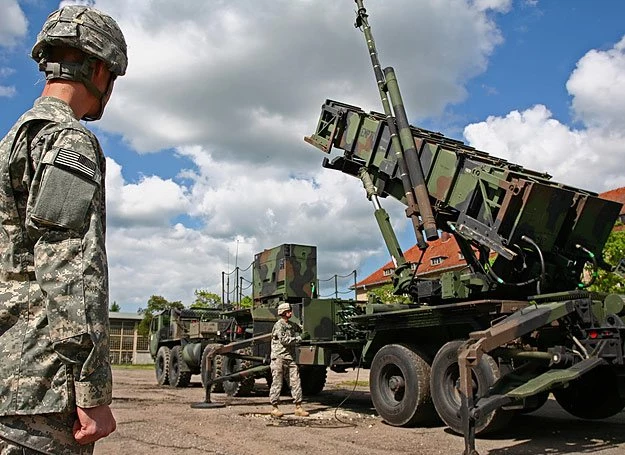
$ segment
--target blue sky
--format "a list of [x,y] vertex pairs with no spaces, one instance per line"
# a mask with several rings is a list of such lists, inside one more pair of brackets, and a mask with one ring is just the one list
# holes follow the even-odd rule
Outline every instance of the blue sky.
[[[347,0],[323,4],[307,0],[242,1],[98,0],[85,2],[110,13],[120,23],[129,44],[129,73],[118,81],[103,120],[89,125],[98,135],[109,160],[107,180],[111,297],[126,311],[136,311],[153,293],[190,304],[194,289],[205,288],[220,294],[221,272],[235,263],[248,265],[255,252],[286,242],[318,245],[320,279],[357,270],[360,280],[389,260],[359,182],[320,168],[322,155],[301,140],[315,129],[321,103],[328,97],[373,110],[381,110],[362,35],[353,27],[355,3]],[[382,64],[396,69],[412,123],[450,135],[497,156],[554,175],[555,180],[599,192],[625,185],[623,169],[625,126],[625,3],[607,0],[451,0],[445,1],[365,0]],[[40,93],[44,83],[28,53],[45,18],[60,3],[40,0],[0,0],[0,107],[0,134],[4,134]],[[405,249],[414,243],[402,206],[385,200]]]

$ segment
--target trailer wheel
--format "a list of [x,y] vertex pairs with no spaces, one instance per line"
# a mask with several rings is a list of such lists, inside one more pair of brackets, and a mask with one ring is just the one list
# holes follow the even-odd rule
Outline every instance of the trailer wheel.
[[[222,382],[225,393],[229,396],[239,397],[244,396],[249,396],[253,390],[255,381],[255,377],[246,377],[238,381],[226,381]],[[231,358],[227,356],[223,356],[221,366],[223,375],[225,376],[251,367],[251,362],[235,358]],[[252,355],[252,351],[250,347],[236,351],[237,353],[247,355]]]
[[[462,434],[462,422],[459,413],[461,402],[459,387],[459,379],[458,350],[465,341],[457,340],[446,343],[437,353],[432,364],[431,387],[432,397],[436,410],[441,418],[454,432]],[[476,398],[483,396],[500,377],[500,370],[494,359],[487,354],[483,354],[479,364],[472,372],[473,392]],[[486,415],[476,422],[475,431],[477,435],[495,431],[504,427],[514,415],[514,411],[499,408]]]
[[182,371],[184,360],[182,357],[182,349],[180,345],[172,347],[170,354],[169,373],[169,380],[170,386],[180,388],[188,386],[192,375],[190,371]]
[[[211,352],[216,349],[223,345],[217,343],[215,344],[210,344],[205,347],[202,354],[201,365],[201,380],[204,388],[209,378],[208,372],[206,370],[206,359]],[[213,378],[217,377],[221,375],[221,369],[222,355],[217,355],[213,357],[212,366]],[[222,383],[215,383],[212,387],[212,392],[217,393],[222,393],[224,392]]]
[[304,365],[299,367],[299,376],[300,374],[302,392],[304,396],[313,396],[321,393],[325,386],[327,375],[327,369],[325,366],[313,365]]
[[373,358],[370,371],[370,390],[373,403],[378,414],[388,423],[395,426],[413,426],[419,424],[426,424],[435,421],[435,413],[430,394],[430,364],[413,348],[405,345],[391,344],[380,349]]
[[553,394],[561,407],[574,416],[583,419],[601,419],[613,416],[625,408],[625,400],[619,393],[619,381],[622,381],[613,369],[608,366],[599,366],[572,382],[565,388],[553,390]]
[[155,370],[157,383],[162,386],[169,385],[169,373],[170,353],[170,349],[165,346],[161,346],[157,352],[155,363]]

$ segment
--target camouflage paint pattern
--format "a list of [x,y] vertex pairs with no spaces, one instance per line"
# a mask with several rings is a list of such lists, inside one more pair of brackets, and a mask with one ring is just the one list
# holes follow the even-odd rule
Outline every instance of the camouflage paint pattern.
[[277,405],[279,402],[283,381],[286,379],[290,388],[292,397],[295,404],[301,404],[303,395],[301,385],[301,381],[298,368],[294,361],[280,358],[272,359],[270,365],[272,376],[272,383],[270,389],[269,398],[271,405]]
[[110,71],[118,76],[124,76],[128,65],[127,52],[127,46],[123,34],[114,19],[98,10],[81,5],[69,5],[51,13],[48,17],[37,37],[37,41],[30,54],[39,63],[42,50],[48,46],[67,46],[76,48],[105,62]]
[[271,359],[281,358],[287,360],[295,360],[295,350],[296,346],[301,340],[300,336],[302,329],[299,325],[291,321],[287,321],[282,317],[275,322],[272,332],[271,339]]
[[271,342],[271,362],[272,384],[270,390],[270,403],[274,405],[278,403],[284,377],[288,379],[292,396],[296,404],[301,403],[302,399],[302,392],[300,379],[297,366],[295,362],[296,350],[296,345],[302,340],[298,334],[302,331],[301,327],[293,322],[280,318],[275,324],[272,331]]
[[[27,426],[38,419],[25,416],[73,412],[74,406],[91,407],[111,403],[112,386],[108,338],[108,276],[105,246],[105,196],[104,181],[105,159],[95,136],[77,121],[68,105],[55,98],[44,97],[37,100],[33,108],[21,117],[0,144],[0,342],[3,361],[0,367],[0,429],[0,435],[14,434],[9,426],[17,422]],[[29,427],[24,434],[48,431]],[[73,448],[62,453],[81,453]],[[65,429],[69,437],[73,441],[70,427]]]
[[[465,238],[478,243],[499,254],[492,268],[504,282],[519,282],[539,273],[540,265],[535,254],[526,255],[526,276],[519,276],[519,250],[532,250],[522,238],[527,236],[534,241],[546,256],[548,269],[552,265],[542,289],[555,292],[575,288],[589,255],[576,246],[581,244],[599,259],[610,231],[618,216],[621,204],[601,199],[594,193],[552,182],[548,174],[536,172],[494,157],[437,133],[414,127],[410,128],[424,173],[438,228],[451,233],[455,230]],[[396,155],[390,140],[391,133],[384,115],[377,113],[366,113],[360,108],[328,99],[323,106],[318,129],[307,141],[326,152],[335,147],[344,151],[344,155],[324,160],[324,166],[358,177],[363,168],[372,178],[379,197],[389,196],[407,204]]]
[[273,302],[272,306],[277,306],[278,302],[297,302],[304,298],[312,298],[317,278],[316,247],[312,246],[289,244],[284,244],[256,254],[253,266],[253,297],[255,304]]
[[75,412],[70,413],[16,416],[6,416],[0,418],[1,425],[3,430],[0,434],[0,453],[4,454],[6,449],[8,454],[23,455],[38,455],[42,454],[53,455],[65,454],[80,455],[91,455],[94,450],[94,444],[82,445],[77,444],[68,428],[71,429],[76,418]]

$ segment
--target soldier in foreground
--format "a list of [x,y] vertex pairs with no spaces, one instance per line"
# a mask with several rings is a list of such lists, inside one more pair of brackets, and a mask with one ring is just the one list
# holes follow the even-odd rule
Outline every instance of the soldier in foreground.
[[295,347],[297,343],[301,342],[302,336],[297,334],[299,333],[303,335],[301,327],[295,323],[289,320],[292,316],[292,309],[289,303],[281,303],[278,307],[277,311],[280,318],[275,324],[272,331],[271,346],[271,361],[270,366],[272,374],[272,382],[269,396],[272,407],[271,416],[279,418],[285,415],[278,408],[279,399],[285,373],[289,372],[287,376],[295,406],[295,416],[306,417],[310,414],[301,407],[302,397],[302,392],[300,379],[297,365],[295,362]]
[[94,442],[116,430],[116,423],[109,407],[112,397],[112,378],[109,358],[108,275],[105,245],[105,158],[96,137],[78,121],[100,119],[110,96],[116,76],[124,76],[127,66],[127,48],[122,32],[112,18],[94,9],[82,6],[67,6],[51,14],[39,34],[31,55],[47,77],[42,95],[18,121],[0,143],[0,349],[2,357],[0,368],[0,453],[5,454],[89,454],[93,452]]

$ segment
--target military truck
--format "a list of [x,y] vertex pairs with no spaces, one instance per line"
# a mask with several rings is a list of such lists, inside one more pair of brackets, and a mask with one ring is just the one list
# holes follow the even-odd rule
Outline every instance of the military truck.
[[[317,282],[317,253],[315,245],[283,244],[255,254],[252,270],[253,296],[253,307],[222,314],[234,318],[237,326],[247,337],[240,337],[226,345],[211,344],[207,348],[206,358],[211,360],[211,366],[202,365],[205,371],[210,371],[211,377],[206,383],[211,391],[222,391],[231,396],[245,396],[252,392],[256,379],[263,378],[271,385],[270,360],[270,333],[277,319],[277,306],[283,302],[289,302],[293,308],[293,321],[302,324],[304,330],[314,330],[317,341],[342,338],[358,345],[360,341],[352,340],[353,336],[342,335],[339,326],[354,309],[354,302],[338,299],[318,299],[316,290]],[[342,348],[336,347],[333,358],[324,356],[331,353],[307,344],[297,349],[296,361],[299,365],[303,395],[308,396],[320,393],[325,385],[328,367],[339,370],[346,368],[339,354]]]
[[[368,112],[349,104],[326,99],[315,132],[304,140],[329,154],[338,149],[338,154],[323,160],[323,166],[359,178],[373,207],[373,213],[395,267],[392,278],[395,294],[408,296],[412,303],[397,305],[370,299],[364,308],[352,301],[316,298],[312,288],[290,303],[311,339],[298,346],[297,363],[318,369],[360,367],[369,369],[369,388],[376,411],[389,424],[399,426],[421,425],[440,419],[455,432],[465,436],[465,455],[475,455],[475,436],[503,429],[515,413],[531,412],[544,404],[551,393],[567,412],[582,419],[602,419],[616,414],[625,407],[625,298],[616,294],[607,295],[589,291],[599,268],[623,275],[625,260],[615,266],[607,263],[601,253],[622,205],[601,198],[595,193],[552,181],[550,176],[495,157],[438,133],[409,125],[394,69],[381,67],[363,0],[357,0],[356,27],[363,32],[378,86],[384,112]],[[447,272],[435,279],[418,279],[419,263],[410,264],[404,256],[381,200],[389,197],[404,204],[419,248],[423,251],[444,232],[453,235],[467,263],[466,269]],[[287,286],[289,269],[278,259],[271,267],[259,268],[259,286]],[[261,333],[275,320],[275,307],[284,296],[256,300],[251,319],[257,318]],[[255,366],[220,377],[214,374],[206,384],[248,377],[267,369],[261,358]],[[267,342],[267,335],[255,335],[245,345]],[[224,355],[241,345],[236,343],[218,349]],[[291,271],[295,276],[308,270]]]
[[[443,135],[409,125],[394,68],[381,66],[363,0],[357,0],[356,27],[363,32],[384,111],[367,113],[354,105],[328,100],[323,105],[316,131],[304,140],[329,154],[337,148],[340,155],[323,160],[323,166],[355,177],[361,180],[390,255],[396,265],[393,277],[395,293],[409,295],[413,303],[380,313],[378,305],[370,304],[365,314],[352,316],[348,321],[367,334],[358,362],[370,370],[371,397],[378,413],[393,425],[422,424],[437,416],[465,439],[465,455],[475,454],[475,436],[503,428],[514,413],[535,410],[544,403],[551,392],[565,411],[584,419],[602,419],[616,414],[625,407],[625,303],[622,295],[607,295],[589,291],[599,268],[623,275],[625,260],[613,266],[602,257],[602,249],[617,219],[621,204],[599,198],[595,193],[552,181],[550,176],[492,156]],[[387,197],[403,202],[414,229],[416,241],[422,251],[444,231],[454,236],[467,262],[467,270],[446,273],[434,280],[417,279],[418,265],[407,263],[380,200]]]
[[[183,387],[188,386],[193,374],[201,374],[202,356],[207,354],[206,348],[214,343],[220,345],[230,342],[241,334],[241,329],[237,326],[235,317],[224,317],[220,309],[196,308],[194,309],[171,309],[165,310],[153,318],[150,326],[149,341],[150,353],[155,362],[155,370],[157,383],[162,386]],[[207,376],[205,371],[202,378],[203,382]]]

